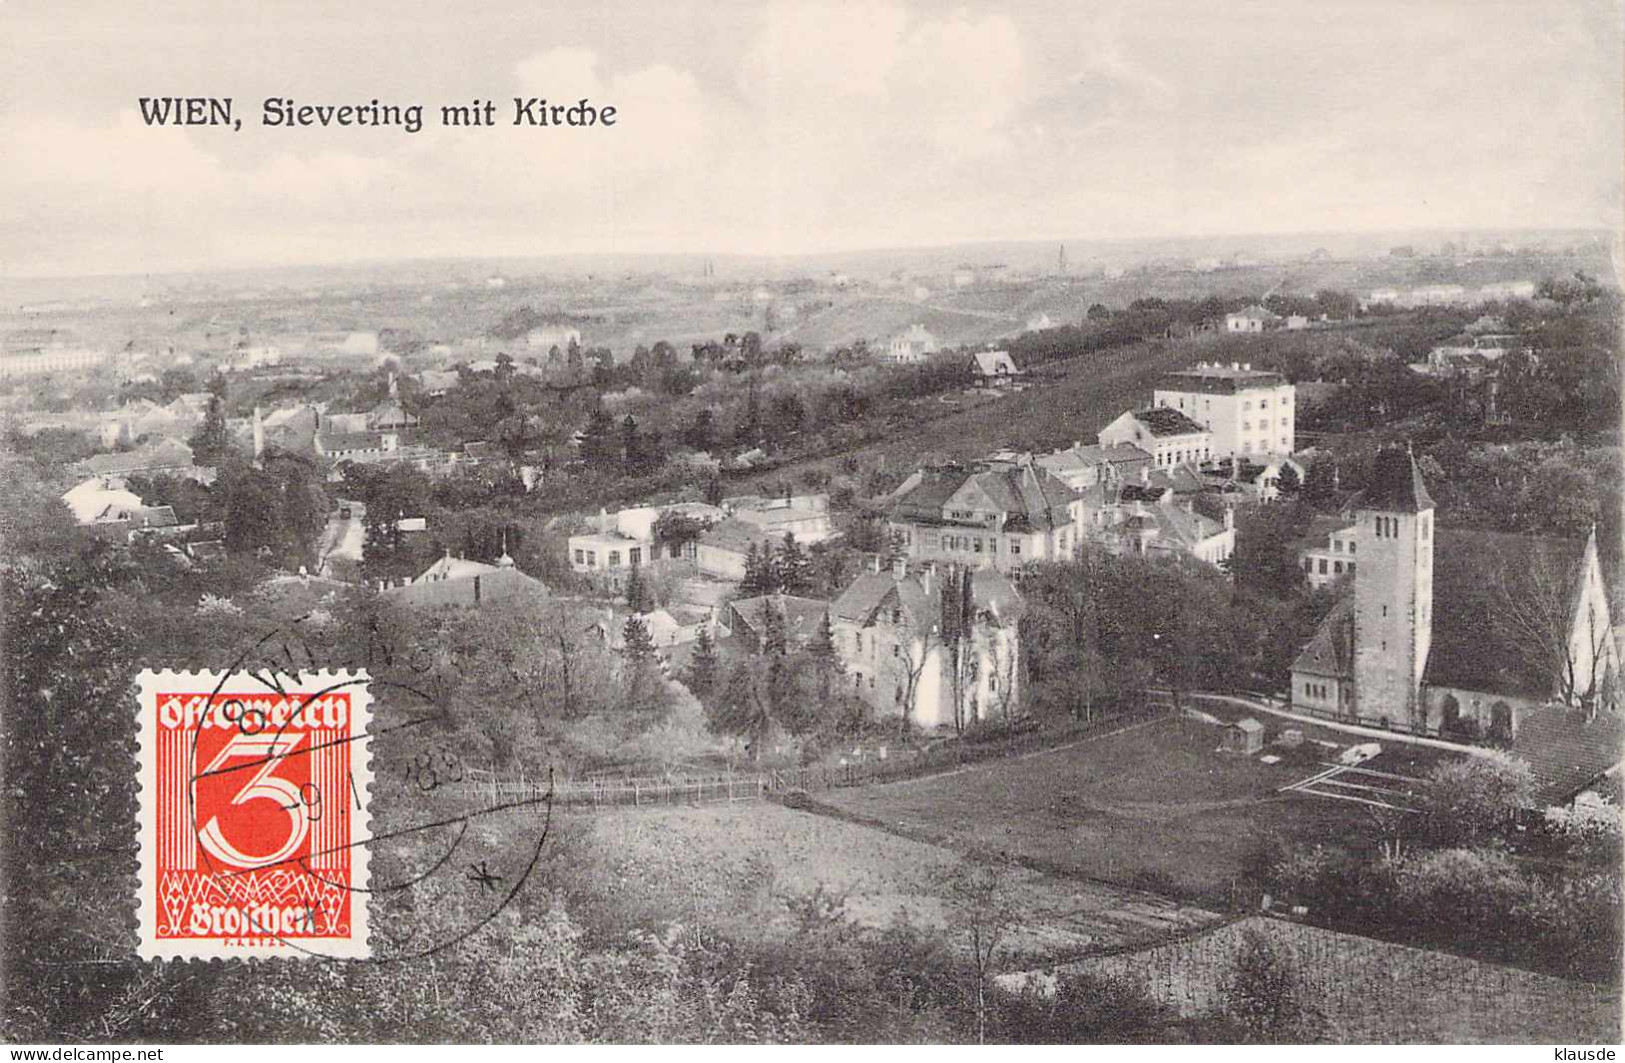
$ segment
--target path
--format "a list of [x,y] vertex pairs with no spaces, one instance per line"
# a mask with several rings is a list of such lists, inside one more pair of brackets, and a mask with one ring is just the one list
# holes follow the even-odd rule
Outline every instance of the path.
[[1204,698],[1239,705],[1257,711],[1319,727],[1400,744],[1416,745],[1470,755],[1494,756],[1496,751],[1487,747],[1467,745],[1378,728],[1346,723],[1291,711],[1262,700],[1208,692],[1192,692],[1184,696],[1191,698]]
[[336,512],[329,517],[318,544],[318,574],[329,574],[329,562],[335,558],[352,560],[358,563],[362,560],[364,544],[363,507],[360,503],[351,503],[352,514],[349,519],[342,518]]

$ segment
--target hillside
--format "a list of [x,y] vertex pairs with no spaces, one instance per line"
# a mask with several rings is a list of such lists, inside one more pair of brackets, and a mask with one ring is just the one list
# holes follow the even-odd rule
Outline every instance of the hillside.
[[793,463],[743,482],[760,483],[798,476],[815,467],[829,469],[853,454],[864,466],[898,470],[915,469],[922,459],[971,459],[1005,447],[1050,450],[1078,440],[1093,442],[1099,430],[1122,410],[1149,402],[1153,380],[1161,373],[1189,365],[1198,359],[1198,348],[1188,341],[1156,341],[1084,356],[1044,367],[1025,391],[979,401],[954,392],[945,397],[955,404],[944,403],[946,415],[921,424],[897,424],[890,440],[826,458]]

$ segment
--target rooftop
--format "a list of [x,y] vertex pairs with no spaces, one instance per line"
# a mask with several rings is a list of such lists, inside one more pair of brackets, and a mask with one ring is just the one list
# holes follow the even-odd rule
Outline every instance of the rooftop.
[[1378,452],[1371,477],[1359,503],[1361,509],[1413,513],[1433,508],[1434,505],[1412,454],[1406,449],[1388,447]]
[[1537,799],[1547,805],[1564,804],[1620,764],[1625,747],[1625,718],[1614,712],[1599,709],[1593,716],[1585,711],[1554,704],[1535,709],[1521,719],[1509,752],[1529,763],[1535,777]]
[[[1434,598],[1432,642],[1423,680],[1429,684],[1536,698],[1552,696],[1556,673],[1543,666],[1540,648],[1532,644],[1509,613],[1517,607],[1565,609],[1586,548],[1582,540],[1541,538],[1513,534],[1438,528],[1434,552]],[[1554,594],[1562,596],[1562,604],[1549,601]]]
[[1253,369],[1250,363],[1231,362],[1227,365],[1219,363],[1201,363],[1183,370],[1170,371],[1160,377],[1156,386],[1164,390],[1193,391],[1221,394],[1232,393],[1248,389],[1280,387],[1288,383],[1278,372]]
[[1179,411],[1168,407],[1150,407],[1135,412],[1133,416],[1144,425],[1155,437],[1180,436],[1205,433],[1207,429]]

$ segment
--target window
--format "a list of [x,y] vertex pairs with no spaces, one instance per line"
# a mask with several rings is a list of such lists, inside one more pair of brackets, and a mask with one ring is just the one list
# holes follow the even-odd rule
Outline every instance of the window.
[[610,551],[608,557],[608,563],[610,567],[619,567],[620,563],[620,551]]
[[1319,558],[1318,568],[1319,574],[1327,574],[1327,559],[1323,558]]
[[574,552],[575,563],[580,564],[585,564],[585,551],[581,549],[576,549]]
[[1423,517],[1421,524],[1421,537],[1423,541],[1427,541],[1429,537],[1429,528],[1430,522],[1427,517]]
[[631,548],[629,551],[629,564],[635,567],[641,564],[642,558],[642,548]]
[[1313,569],[1313,559],[1309,558],[1305,558],[1303,561],[1303,567],[1306,573],[1312,573]]
[[1251,409],[1251,401],[1244,401],[1242,407],[1245,412]]
[[1261,399],[1259,405],[1261,410],[1269,407],[1269,399]]
[[589,567],[596,567],[596,551],[587,551],[587,563]]
[[983,542],[981,537],[975,537],[973,541],[974,553],[982,553],[983,547]]
[[997,555],[998,542],[997,538],[989,538],[988,543],[989,553]]
[[1341,552],[1343,545],[1342,541],[1334,539],[1332,544],[1333,546],[1334,552]]
[[899,608],[894,608],[891,612],[891,622],[894,626],[900,624],[901,618],[901,613]]
[[1014,556],[1019,556],[1021,553],[1021,545],[1019,540],[1012,539],[1010,542],[1010,553]]
[[1385,619],[1388,614],[1388,608],[1386,604],[1381,607],[1381,614]]
[[900,658],[900,647],[898,643],[893,643],[892,648],[892,654],[894,658]]
[[897,704],[901,704],[903,697],[903,689],[900,685],[895,688],[894,695],[894,702]]
[[1353,540],[1349,540],[1347,545],[1349,554],[1352,554],[1356,552],[1357,543]]
[[868,680],[869,689],[873,690],[875,687],[875,676],[870,676]]
[[988,681],[988,688],[991,694],[992,693],[997,691],[997,677],[990,674]]
[[1354,562],[1350,561],[1347,565],[1347,572],[1354,575],[1356,568],[1356,566]]
[[1342,574],[1343,570],[1343,563],[1340,561],[1335,561],[1333,566],[1334,574]]

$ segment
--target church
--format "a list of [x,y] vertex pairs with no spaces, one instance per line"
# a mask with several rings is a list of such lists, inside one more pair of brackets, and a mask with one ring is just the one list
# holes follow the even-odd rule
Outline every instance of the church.
[[1566,540],[1436,527],[1432,498],[1408,448],[1387,448],[1378,453],[1370,487],[1351,504],[1352,522],[1332,532],[1358,561],[1350,592],[1334,607],[1292,666],[1293,706],[1313,714],[1377,727],[1516,746],[1525,723],[1544,714],[1572,714],[1582,721],[1616,721],[1619,659],[1594,530],[1586,540]]

